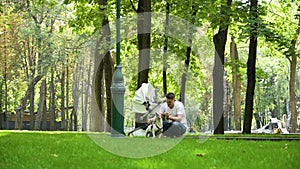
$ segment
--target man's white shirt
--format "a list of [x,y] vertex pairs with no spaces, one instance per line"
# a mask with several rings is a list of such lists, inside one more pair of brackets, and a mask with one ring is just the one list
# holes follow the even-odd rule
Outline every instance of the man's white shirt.
[[185,109],[183,103],[179,101],[175,101],[174,104],[174,106],[171,110],[170,106],[169,108],[166,102],[163,103],[160,108],[159,113],[161,114],[165,112],[169,112],[171,116],[175,116],[174,117],[178,114],[181,114],[182,116],[182,118],[180,122],[181,123],[187,128],[187,123]]

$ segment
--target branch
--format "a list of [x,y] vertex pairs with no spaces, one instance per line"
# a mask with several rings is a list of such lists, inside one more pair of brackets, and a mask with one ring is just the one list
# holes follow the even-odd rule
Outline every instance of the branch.
[[137,13],[137,10],[134,5],[132,1],[133,0],[130,0],[131,4],[132,7],[135,12]]
[[286,54],[285,56],[291,65],[292,61],[291,58],[289,58]]

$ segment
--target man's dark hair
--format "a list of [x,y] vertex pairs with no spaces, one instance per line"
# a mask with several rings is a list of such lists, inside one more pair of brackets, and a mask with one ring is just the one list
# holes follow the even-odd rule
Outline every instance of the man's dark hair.
[[166,98],[169,99],[174,99],[175,97],[174,93],[168,93],[167,95],[166,93]]

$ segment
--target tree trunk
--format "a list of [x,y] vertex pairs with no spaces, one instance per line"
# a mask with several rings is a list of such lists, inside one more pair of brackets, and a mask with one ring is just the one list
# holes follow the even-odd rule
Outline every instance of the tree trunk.
[[[108,49],[106,47],[106,53],[103,59],[104,69],[105,81],[105,85],[106,91],[105,89],[106,97],[106,121],[108,125],[109,126],[111,126],[111,113],[112,109],[111,104],[112,99],[111,92],[111,88],[113,73],[113,61],[110,53]],[[106,44],[110,44],[111,42],[111,34],[109,26],[107,26],[109,23],[108,19],[105,17],[102,21],[102,28],[103,34],[105,37],[105,42]],[[111,131],[111,127],[107,127],[105,129],[106,132],[110,132]]]
[[37,115],[35,121],[34,129],[36,130],[40,130],[41,128],[41,120],[42,122],[42,129],[45,130],[45,119],[44,121],[46,114],[46,89],[45,91],[46,87],[46,80],[43,80],[40,86],[40,98],[38,110]]
[[22,117],[24,113],[24,108],[26,108],[26,106],[28,99],[30,96],[31,90],[34,90],[36,83],[40,81],[43,77],[42,75],[39,75],[35,77],[36,78],[31,79],[28,85],[27,89],[23,98],[21,99],[19,107],[20,109],[21,110],[17,111],[18,115],[17,113],[16,116],[17,120],[16,118],[15,128],[18,129],[22,129],[22,122],[23,124],[22,118],[24,117]]
[[233,91],[234,109],[234,126],[235,130],[241,130],[241,78],[239,67],[239,58],[236,44],[233,36],[231,36],[230,53],[231,53],[230,55],[232,58],[234,64],[233,67],[233,83],[232,81]]
[[[111,126],[111,114],[112,110],[111,103],[111,88],[113,73],[113,64],[112,59],[110,53],[111,52],[107,52],[105,56],[104,57],[105,80],[105,84],[106,90],[105,89],[106,95],[106,121],[108,125],[109,126]],[[111,127],[107,127],[105,129],[106,132],[110,132],[111,131]]]
[[[228,80],[225,80],[224,83],[225,88],[224,92],[225,90],[224,99],[224,130],[227,131],[232,129],[231,126],[231,103],[232,105],[231,100],[232,102],[231,97],[231,93]],[[225,76],[227,76],[227,72],[225,72]]]
[[261,127],[260,122],[260,117],[258,113],[254,113],[254,115],[256,123],[257,129]]
[[[296,90],[295,86],[296,78],[297,60],[297,57],[300,56],[296,54],[296,48],[297,40],[300,34],[300,18],[298,14],[298,27],[296,31],[296,35],[292,41],[291,42],[291,47],[289,50],[290,56],[291,54],[290,65],[290,77],[289,88],[291,107],[291,126],[292,124],[291,132],[295,134],[298,126],[297,121],[298,112],[297,114],[296,97],[295,90]],[[298,11],[300,11],[300,6],[298,6]]]
[[104,85],[103,84],[103,60],[98,58],[100,57],[98,53],[96,60],[101,60],[100,61],[100,63],[98,62],[97,61],[94,63],[99,63],[99,64],[95,64],[98,66],[95,66],[95,76],[93,86],[94,91],[93,92],[93,97],[91,110],[91,130],[99,132],[100,131],[104,131],[104,118],[105,116],[104,111],[103,92],[102,94],[103,89],[102,89]]
[[65,112],[66,110],[67,128],[71,131],[73,131],[73,119],[72,115],[74,114],[70,114],[70,118],[69,115],[69,78],[70,80],[69,75],[70,75],[69,72],[69,60],[67,57],[66,63],[67,61],[66,68],[66,85],[65,83],[66,93],[65,97],[66,99],[66,103]]
[[[194,33],[192,28],[191,27],[189,31],[189,35],[188,44],[189,42],[186,52],[186,57],[184,69],[185,67],[185,69],[182,75],[181,80],[180,96],[180,100],[184,105],[185,103],[185,96],[186,80],[187,80],[186,78],[188,71],[190,62],[191,52],[192,39],[193,33]],[[192,15],[192,19],[191,23],[194,24],[196,16],[197,11],[193,5],[192,9],[193,13]]]
[[[89,95],[87,94],[90,86],[89,86],[87,81],[83,80],[85,76],[84,69],[85,65],[87,65],[86,60],[84,59],[82,59],[80,64],[78,65],[79,73],[79,79],[82,79],[83,82],[78,82],[78,87],[80,92],[78,92],[78,103],[80,101],[82,106],[81,107],[82,116],[83,124],[83,131],[88,131],[87,126],[87,121],[88,113],[87,111],[88,109]],[[81,100],[79,100],[80,97]]]
[[[80,71],[79,65],[81,65],[80,62],[76,62],[76,63],[73,74],[72,92],[73,104],[73,110],[75,115],[78,110],[79,100],[80,97],[79,96],[80,91],[79,93],[80,77]],[[82,131],[87,131],[86,127],[86,123],[87,121],[85,117],[85,111],[82,111]],[[83,102],[82,107],[86,106]],[[91,67],[91,64],[90,65]]]
[[296,105],[295,85],[295,83],[296,68],[297,62],[297,56],[295,53],[292,57],[292,61],[290,63],[290,70],[291,68],[290,75],[289,90],[290,94],[291,110],[291,133],[296,133],[297,125],[297,117],[298,115]]
[[[184,105],[185,103],[185,92],[187,76],[188,69],[190,61],[191,49],[191,48],[189,45],[187,48],[186,55],[185,66],[185,70],[182,75],[181,80],[180,95],[180,99],[179,99]],[[190,38],[189,40],[190,46],[192,42],[192,41]]]
[[[256,20],[253,26],[254,27],[251,33],[250,38],[249,53],[247,65],[247,83],[246,100],[244,120],[243,133],[246,134],[251,134],[251,127],[253,115],[253,103],[256,79],[256,68],[257,48],[257,36],[258,36],[257,32],[257,28],[258,24]],[[257,19],[258,17],[257,9],[258,5],[258,1],[256,0],[251,0],[250,7],[250,17]]]
[[149,12],[151,12],[151,0],[139,0],[138,5],[138,33],[138,46],[139,54],[138,75],[138,79],[137,90],[142,84],[143,83],[148,83],[148,76],[150,64],[150,45],[151,41],[150,37],[151,29],[151,16]]
[[42,81],[42,85],[41,89],[42,87],[41,95],[40,99],[42,99],[42,106],[43,104],[41,112],[42,116],[42,130],[45,130],[43,131],[47,130],[47,108],[46,104],[47,106],[46,102],[47,98],[46,97],[47,93],[46,95],[47,89],[46,80],[44,80]]
[[61,115],[61,129],[63,130],[67,130],[66,116],[65,113],[65,70],[63,65],[63,69],[61,73],[61,79],[60,77],[61,87],[61,103],[60,108],[61,110],[60,109]]
[[167,69],[168,65],[167,62],[168,58],[167,60],[168,43],[168,33],[169,19],[170,7],[170,3],[167,2],[166,9],[166,13],[165,26],[164,43],[164,47],[163,64],[163,92],[165,96],[167,93]]
[[[94,68],[93,87],[91,110],[91,118],[90,116],[91,124],[91,131],[95,131],[99,132],[100,131],[104,131],[105,121],[104,122],[105,117],[104,104],[103,97],[104,99],[104,93],[102,92],[104,87],[103,82],[103,72],[104,66],[103,55],[100,54],[99,51],[101,40],[101,38],[98,38],[95,46],[94,57],[95,61],[93,62],[95,63]],[[101,36],[102,32],[99,32],[99,36]]]
[[73,106],[72,113],[74,117],[74,131],[78,131],[78,119],[76,110],[75,110]]
[[4,119],[4,115],[5,115],[3,111],[2,113],[2,86],[0,83],[0,130],[3,129]]
[[[8,94],[7,77],[7,46],[8,45],[4,45],[3,53],[4,63],[3,82],[4,80],[4,107],[3,118],[3,122],[5,122],[5,128],[8,129],[9,129],[9,119],[7,118],[8,116]],[[6,26],[4,26],[3,35],[3,40],[4,44],[6,44]],[[2,80],[1,82],[1,97],[2,95]],[[3,11],[4,17],[5,15],[6,9],[4,10]],[[2,126],[2,121],[0,116],[0,118],[1,122],[0,123],[1,124],[0,129]],[[1,102],[1,108],[0,110],[2,110],[2,99]],[[6,21],[4,19],[4,25],[6,25]],[[0,115],[1,117],[1,112]],[[2,56],[2,53],[1,54]]]
[[22,128],[22,124],[20,120],[21,120],[21,112],[22,114],[21,110],[23,109],[22,106],[23,105],[19,105],[15,110],[16,115],[15,128],[15,129],[19,130],[17,129],[21,130]]
[[[4,79],[4,90],[5,88],[4,93],[5,91],[4,96],[5,103],[4,106],[4,112],[5,110],[4,114],[6,118],[5,119],[6,123],[5,124],[7,129],[9,129],[9,122],[11,115],[12,114],[8,112],[8,91],[7,76],[6,60],[6,56],[5,59],[5,66],[4,70],[5,68]],[[5,51],[5,57],[6,55],[6,49]]]
[[[138,19],[137,23],[138,31],[138,47],[139,53],[138,74],[138,78],[137,89],[141,88],[142,83],[148,83],[148,78],[150,63],[150,45],[151,41],[150,37],[151,31],[151,13],[150,15],[151,9],[151,0],[139,0],[138,5],[138,11],[137,9],[138,15]],[[138,127],[142,125],[142,123],[146,123],[146,119],[140,120],[141,114],[136,113],[135,116],[135,127]]]
[[30,101],[29,112],[30,110],[30,129],[34,129],[34,117],[35,115],[34,116],[35,112],[34,110],[35,100],[34,102],[35,96],[35,89],[34,91],[35,86],[31,86],[29,99]]
[[[82,116],[82,127],[83,131],[87,131],[87,124],[88,114],[90,103],[89,105],[90,91],[91,86],[90,84],[91,76],[89,76],[93,73],[91,72],[92,68],[92,57],[89,57],[88,64],[87,81],[85,87],[83,84],[82,89],[82,91],[85,91],[86,95],[82,95],[85,97],[82,97],[82,109],[83,107]],[[75,107],[75,102],[74,104],[74,109]],[[76,105],[76,109],[77,111],[77,107]],[[76,97],[75,95],[74,97]]]
[[50,112],[49,110],[50,116],[50,130],[52,130],[52,131],[56,129],[55,120],[55,111],[56,107],[55,100],[56,95],[55,88],[54,70],[54,68],[51,68],[51,72],[50,87]]
[[222,5],[221,8],[221,14],[223,14],[227,17],[225,18],[224,18],[226,25],[224,26],[221,25],[217,34],[214,35],[213,40],[216,52],[215,53],[215,63],[213,71],[213,118],[214,130],[214,134],[224,134],[224,112],[223,108],[224,98],[224,70],[223,66],[224,64],[224,60],[225,44],[226,46],[228,28],[230,20],[229,21],[229,16],[225,14],[225,10],[222,8],[230,8],[231,6],[232,0],[227,0],[227,4],[226,6]]

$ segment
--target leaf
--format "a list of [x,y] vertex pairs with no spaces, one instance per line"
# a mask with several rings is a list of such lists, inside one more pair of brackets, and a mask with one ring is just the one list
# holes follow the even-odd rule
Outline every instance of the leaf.
[[205,154],[203,153],[197,153],[196,156],[200,157],[204,157]]

